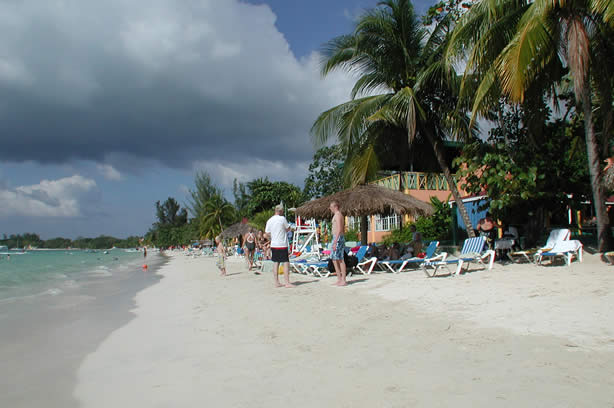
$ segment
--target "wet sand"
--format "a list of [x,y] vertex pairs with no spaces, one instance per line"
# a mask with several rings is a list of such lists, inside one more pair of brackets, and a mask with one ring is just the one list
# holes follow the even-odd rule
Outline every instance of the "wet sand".
[[2,369],[0,380],[0,407],[25,407],[67,408],[80,406],[73,393],[77,378],[77,370],[84,358],[95,350],[110,333],[128,323],[135,315],[132,311],[136,305],[134,299],[136,293],[159,281],[160,277],[155,274],[156,268],[167,260],[152,254],[148,257],[149,271],[145,272],[136,267],[127,270],[115,272],[109,277],[93,278],[79,282],[79,287],[67,289],[60,295],[39,296],[0,305],[0,358]]

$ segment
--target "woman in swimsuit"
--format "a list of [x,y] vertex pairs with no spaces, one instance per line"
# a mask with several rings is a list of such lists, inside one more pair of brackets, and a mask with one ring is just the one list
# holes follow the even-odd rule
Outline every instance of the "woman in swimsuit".
[[245,237],[245,243],[246,257],[248,265],[248,270],[251,271],[253,266],[255,249],[256,249],[256,237],[253,231],[253,228],[250,227]]

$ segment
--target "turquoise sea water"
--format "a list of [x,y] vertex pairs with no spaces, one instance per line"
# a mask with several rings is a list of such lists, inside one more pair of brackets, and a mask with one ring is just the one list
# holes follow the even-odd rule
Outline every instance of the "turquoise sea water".
[[[43,296],[56,296],[69,289],[77,289],[81,284],[139,268],[148,261],[143,259],[143,253],[133,250],[111,249],[105,255],[104,251],[65,250],[51,251],[29,251],[24,254],[13,253],[10,258],[5,255],[0,255],[0,304],[30,297]],[[148,258],[158,255],[150,254]]]

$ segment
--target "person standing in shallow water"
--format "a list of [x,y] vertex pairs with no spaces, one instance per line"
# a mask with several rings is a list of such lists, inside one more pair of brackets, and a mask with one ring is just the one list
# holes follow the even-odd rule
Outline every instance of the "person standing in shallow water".
[[283,263],[285,282],[285,287],[290,288],[296,286],[291,284],[289,279],[290,271],[288,248],[288,239],[287,232],[291,229],[289,224],[283,215],[283,206],[278,204],[275,208],[275,215],[268,220],[266,224],[265,233],[270,239],[271,254],[271,258],[273,262],[273,270],[275,286],[280,287],[282,286],[279,281],[279,265]]
[[346,275],[346,266],[344,260],[345,240],[344,235],[344,217],[339,209],[339,205],[337,201],[332,201],[329,208],[333,215],[332,222],[332,245],[331,258],[336,272],[337,278],[336,286],[347,286]]

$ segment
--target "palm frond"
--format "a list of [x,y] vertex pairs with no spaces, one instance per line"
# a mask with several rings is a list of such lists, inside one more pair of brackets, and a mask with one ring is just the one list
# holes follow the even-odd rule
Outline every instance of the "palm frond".
[[379,169],[379,161],[375,149],[374,143],[367,143],[362,149],[354,154],[344,167],[344,182],[347,187],[355,187],[353,186],[364,184],[374,177]]
[[539,69],[544,67],[547,63],[556,53],[556,42],[552,35],[546,19],[539,11],[539,7],[535,7],[535,2],[522,18],[519,31],[504,50],[498,59],[497,70],[500,76],[502,89],[512,100],[522,102],[524,98],[525,91],[529,83]]

